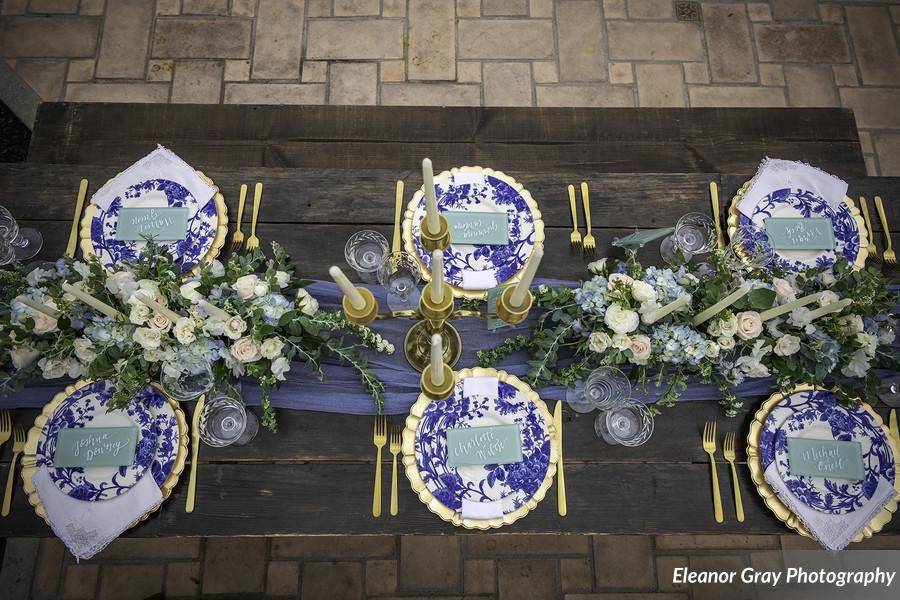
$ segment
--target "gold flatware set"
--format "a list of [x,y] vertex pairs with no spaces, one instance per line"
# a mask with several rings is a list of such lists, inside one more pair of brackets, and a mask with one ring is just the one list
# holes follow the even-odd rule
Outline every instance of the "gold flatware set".
[[[702,437],[702,448],[709,456],[713,494],[714,514],[717,523],[724,523],[724,518],[722,502],[717,473],[715,455],[717,449],[716,432],[717,426],[715,421],[705,422]],[[735,433],[727,433],[724,440],[723,454],[725,459],[730,465],[734,493],[736,514],[739,522],[744,522],[744,515],[738,477],[735,462],[736,453],[735,448]]]
[[[254,197],[252,211],[250,235],[246,240],[245,249],[248,252],[253,252],[259,248],[259,239],[256,234],[256,230],[261,201],[263,186],[262,182],[256,182],[254,189]],[[247,193],[247,185],[241,184],[238,208],[235,230],[232,237],[231,252],[238,252],[244,242],[244,235],[242,231],[242,223],[246,197]]]
[[392,475],[391,484],[390,515],[395,516],[399,513],[398,500],[398,456],[401,452],[402,444],[401,432],[399,428],[392,427],[384,415],[375,416],[373,438],[373,443],[377,449],[372,510],[373,516],[377,517],[381,516],[382,510],[382,449],[387,445],[392,457]]
[[[895,252],[892,248],[892,239],[881,196],[874,196],[874,203],[880,219],[885,243],[885,247],[881,258],[885,264],[893,265],[896,264],[896,256]],[[859,196],[861,210],[863,215],[868,236],[868,243],[867,248],[868,254],[874,258],[878,258],[878,251],[875,242],[875,237],[868,205],[865,197]]]
[[558,401],[554,411],[554,427],[556,435],[558,448],[557,477],[558,513],[561,516],[567,516],[567,503],[564,473],[563,452],[563,443],[562,422],[563,410],[562,401]]
[[591,217],[589,193],[587,182],[581,182],[580,186],[582,198],[583,210],[585,214],[586,226],[586,233],[583,238],[579,230],[577,215],[575,187],[569,184],[567,188],[573,225],[573,230],[570,236],[570,243],[573,250],[582,249],[583,254],[593,256],[596,251],[596,242],[594,237],[591,232]]
[[188,491],[185,510],[189,513],[193,512],[195,506],[196,488],[197,473],[199,458],[200,435],[199,430],[200,419],[205,403],[205,396],[201,395],[197,401],[192,417],[191,430],[191,469],[189,479]]

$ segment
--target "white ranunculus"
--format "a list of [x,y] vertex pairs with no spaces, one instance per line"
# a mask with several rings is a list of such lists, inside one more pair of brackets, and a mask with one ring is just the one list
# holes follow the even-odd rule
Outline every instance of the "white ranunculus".
[[791,311],[788,319],[788,323],[798,328],[802,328],[810,324],[811,320],[812,320],[810,316],[811,312],[806,306],[795,308]]
[[864,325],[862,317],[857,314],[852,314],[850,315],[845,315],[838,318],[838,322],[843,333],[848,336],[853,336],[864,331]]
[[179,290],[182,297],[186,299],[193,304],[195,304],[200,301],[203,297],[196,289],[201,285],[201,281],[190,281],[181,285]]
[[240,300],[248,300],[254,296],[258,281],[258,277],[254,274],[249,274],[238,278],[232,286]]
[[275,271],[275,281],[279,288],[284,288],[288,285],[290,281],[290,276],[288,272],[282,271]]
[[150,318],[151,312],[150,308],[139,301],[136,301],[131,304],[131,310],[129,316],[130,322],[136,325],[143,325]]
[[644,303],[658,300],[656,292],[652,286],[642,281],[634,281],[632,284],[632,296],[637,302]]
[[847,377],[858,378],[865,377],[870,367],[870,365],[868,357],[863,350],[858,350],[853,353],[850,361],[841,368],[841,373]]
[[234,340],[239,339],[246,329],[248,324],[239,316],[233,316],[224,323],[224,335]]
[[152,317],[148,321],[146,325],[167,334],[173,324],[170,319],[164,315],[159,313],[154,313]]
[[627,350],[630,346],[630,339],[628,335],[622,334],[614,334],[611,338],[610,342],[613,347],[618,350],[622,351]]
[[790,282],[785,279],[776,277],[772,279],[772,283],[776,296],[776,300],[778,304],[784,304],[791,301],[796,300],[796,292]]
[[40,353],[25,346],[17,345],[10,350],[10,356],[13,366],[17,369],[21,369],[30,366],[40,355]]
[[717,342],[721,350],[729,350],[735,348],[735,341],[733,337],[727,336],[722,336],[717,339]]
[[624,284],[630,286],[634,284],[634,279],[627,275],[623,273],[614,273],[609,276],[608,281],[608,286],[607,286],[610,291],[614,290],[617,284]]
[[748,340],[756,338],[762,333],[763,327],[759,313],[755,311],[744,311],[736,314],[737,328],[737,336],[743,340]]
[[839,301],[839,296],[835,293],[831,291],[822,291],[817,301],[819,306],[825,306],[833,303]]
[[629,348],[632,353],[632,358],[631,362],[638,365],[645,365],[651,354],[651,340],[647,335],[639,334],[630,337],[630,341]]
[[860,344],[861,348],[869,358],[875,357],[878,341],[877,336],[863,332],[861,332],[856,334],[856,341]]
[[602,353],[606,351],[610,345],[611,341],[610,337],[607,333],[598,331],[599,332],[592,332],[588,339],[588,346],[591,351],[598,353]]
[[78,337],[73,342],[74,354],[81,362],[89,363],[93,361],[96,356],[93,347],[93,342],[89,339],[82,337]]
[[736,315],[730,314],[725,318],[719,319],[719,326],[720,336],[728,337],[732,337],[737,334],[738,328],[738,323]]
[[231,352],[235,359],[243,363],[250,363],[262,359],[259,343],[254,340],[250,337],[242,337],[236,341],[231,347]]
[[38,361],[38,366],[41,368],[43,379],[54,379],[62,377],[68,373],[69,367],[69,361],[66,359],[54,358],[43,358]]
[[612,304],[607,310],[605,314],[604,321],[609,328],[616,333],[621,334],[625,334],[630,333],[639,327],[639,315],[634,311],[625,308],[618,304]]
[[147,327],[138,327],[133,334],[134,341],[140,345],[143,349],[153,349],[161,347],[162,333],[158,330]]
[[290,370],[290,364],[288,360],[284,357],[280,357],[272,362],[271,366],[271,370],[276,379],[280,381],[286,380],[284,374]]
[[776,355],[783,356],[789,356],[800,350],[800,338],[796,336],[788,334],[785,334],[778,338],[774,345],[773,351]]
[[195,323],[192,318],[183,317],[178,319],[174,325],[173,333],[179,343],[187,345],[196,341]]
[[594,275],[605,275],[607,268],[607,258],[602,258],[588,264],[587,267],[588,271]]
[[708,357],[713,358],[717,357],[720,352],[720,347],[718,343],[713,341],[707,341],[704,354]]
[[264,340],[260,346],[260,351],[263,357],[270,360],[277,358],[281,354],[284,344],[280,339],[272,337]]

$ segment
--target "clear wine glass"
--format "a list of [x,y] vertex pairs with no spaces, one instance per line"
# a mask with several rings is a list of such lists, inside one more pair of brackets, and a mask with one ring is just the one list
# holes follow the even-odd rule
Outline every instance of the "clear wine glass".
[[418,304],[418,285],[421,279],[420,267],[414,256],[404,251],[398,251],[385,256],[378,270],[378,282],[386,289],[388,306],[392,310],[406,310],[415,309]]
[[774,260],[774,250],[766,232],[763,228],[751,225],[740,226],[732,235],[724,255],[726,265],[733,271],[737,272],[754,270],[764,268]]
[[13,247],[7,240],[0,238],[0,267],[11,263],[16,260],[15,252]]
[[345,259],[363,281],[367,283],[373,283],[377,282],[379,268],[388,252],[388,243],[386,238],[378,232],[370,230],[365,230],[354,233],[345,244]]
[[43,241],[42,235],[38,230],[31,228],[21,228],[7,208],[0,206],[0,237],[8,242],[11,247],[16,261],[26,261],[36,256],[42,247]]
[[247,408],[240,395],[234,387],[227,384],[218,384],[214,390],[211,400],[205,403],[200,416],[199,427],[200,437],[207,445],[215,447],[236,446],[245,445],[254,439],[259,429],[259,421],[255,414]]
[[160,383],[168,394],[179,401],[193,400],[212,389],[215,381],[210,361],[204,357],[184,358],[179,365],[180,370],[177,376],[170,375],[163,369]]
[[582,413],[588,413],[596,409],[607,410],[630,398],[631,394],[631,385],[627,376],[620,369],[610,366],[604,366],[593,370],[588,376],[585,382],[567,390],[566,399],[574,411]]
[[716,242],[715,222],[708,216],[701,213],[687,213],[679,219],[672,234],[663,239],[660,246],[660,253],[663,260],[669,263],[678,264],[689,262],[694,255],[709,253],[715,248]]
[[654,427],[654,419],[648,408],[643,403],[630,399],[618,405],[599,413],[595,420],[595,434],[609,444],[632,447],[644,444],[652,435]]

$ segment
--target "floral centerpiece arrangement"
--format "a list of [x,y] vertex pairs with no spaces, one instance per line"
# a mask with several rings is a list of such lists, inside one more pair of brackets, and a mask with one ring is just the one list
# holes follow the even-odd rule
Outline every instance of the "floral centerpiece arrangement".
[[[295,278],[288,256],[278,244],[273,243],[273,259],[267,259],[260,251],[231,258],[226,265],[216,260],[202,267],[194,276],[186,280],[170,256],[150,242],[141,261],[124,261],[109,273],[96,260],[87,263],[63,259],[42,269],[8,272],[1,283],[6,309],[0,315],[0,355],[11,357],[0,376],[0,391],[9,392],[33,378],[116,378],[116,391],[109,408],[124,407],[146,382],[164,373],[177,378],[185,364],[199,358],[211,362],[219,378],[246,376],[257,381],[262,390],[263,424],[274,432],[278,424],[269,400],[269,392],[281,383],[296,360],[303,363],[321,378],[321,359],[328,355],[356,368],[362,383],[380,408],[384,387],[367,365],[362,349],[393,353],[393,346],[369,328],[349,323],[339,311],[320,310],[317,300],[304,289],[306,282]],[[63,285],[71,285],[114,309],[115,316],[106,315],[76,299]],[[162,308],[152,309],[145,299]],[[33,308],[37,302],[44,310]]]
[[[644,390],[651,381],[665,388],[659,404],[670,405],[686,387],[690,376],[720,387],[725,413],[733,417],[743,405],[731,388],[749,378],[775,377],[778,387],[786,392],[799,381],[834,388],[844,401],[861,396],[869,400],[875,399],[878,380],[871,367],[898,368],[898,354],[893,347],[895,324],[890,312],[897,298],[888,291],[888,280],[875,268],[855,270],[845,261],[792,275],[761,269],[742,274],[730,270],[721,252],[716,254],[711,264],[673,268],[643,267],[631,251],[625,261],[602,259],[588,265],[592,277],[575,288],[542,286],[535,293],[535,303],[542,311],[536,329],[528,336],[513,336],[494,349],[478,353],[481,366],[492,365],[518,349],[530,352],[527,379],[535,386],[554,384],[569,386],[585,378],[590,369],[603,365],[617,365],[631,373],[631,378]],[[752,290],[736,303],[694,326],[695,315],[712,306],[742,283]],[[816,293],[816,302],[787,310],[783,315],[763,320],[762,312]],[[849,303],[843,310],[812,318],[814,309],[847,299]],[[683,297],[684,306],[657,320],[660,308]]]

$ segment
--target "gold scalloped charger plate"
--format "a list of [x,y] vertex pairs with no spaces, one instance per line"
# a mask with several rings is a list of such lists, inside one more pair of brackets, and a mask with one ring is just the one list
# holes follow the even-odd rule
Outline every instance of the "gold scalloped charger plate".
[[[224,197],[215,183],[201,171],[196,170],[197,175],[214,190],[213,197],[216,206],[217,220],[216,231],[209,249],[191,270],[182,275],[187,276],[196,274],[203,265],[207,264],[219,256],[226,241],[228,230],[228,218],[227,207]],[[90,201],[84,211],[79,230],[80,244],[84,260],[90,260],[96,256],[93,246],[91,234],[91,226],[92,220],[97,213],[97,206]]]
[[[868,235],[864,220],[859,210],[856,206],[852,198],[845,196],[843,202],[847,205],[859,233],[860,239],[860,246],[853,266],[858,269],[863,267],[868,256]],[[751,179],[743,184],[737,191],[733,198],[728,211],[727,222],[727,231],[729,238],[732,238],[738,227],[740,212],[739,214],[738,205],[754,180]]]
[[[32,477],[36,471],[36,450],[41,433],[46,423],[64,401],[78,390],[94,382],[94,380],[80,380],[55,395],[36,418],[34,426],[29,430],[22,461],[21,477],[29,502],[34,508],[37,515],[50,525],[46,513],[32,481]],[[166,394],[158,383],[149,383],[163,394],[175,415],[179,432],[176,458],[166,479],[160,487],[163,502],[170,496],[184,469],[188,450],[188,431],[185,415],[178,402]],[[160,507],[158,506],[145,513],[132,523],[132,527],[147,518]],[[153,476],[148,472],[145,476]]]
[[418,468],[415,453],[415,439],[419,423],[427,405],[434,402],[422,393],[410,409],[402,436],[402,452],[405,471],[413,489],[429,510],[451,524],[468,529],[486,530],[511,524],[528,514],[545,496],[553,482],[558,458],[558,449],[552,415],[544,402],[532,388],[515,376],[501,370],[481,368],[462,369],[454,374],[457,383],[469,377],[494,377],[514,387],[537,407],[545,423],[550,440],[551,451],[547,471],[543,480],[532,497],[517,509],[506,514],[502,517],[490,519],[464,519],[459,512],[448,507],[438,500],[427,488]]
[[[802,536],[812,538],[811,534],[801,521],[781,500],[765,479],[759,452],[760,437],[766,420],[771,410],[785,398],[798,392],[816,390],[829,391],[825,388],[806,384],[799,384],[787,393],[775,392],[760,407],[750,425],[747,441],[747,460],[753,482],[767,507],[774,513],[776,517]],[[880,512],[870,520],[867,526],[854,538],[853,542],[859,542],[882,530],[896,512],[900,495],[900,476],[896,476],[894,485],[899,494],[888,502]],[[895,463],[900,449],[880,416],[866,403],[859,404],[872,416],[876,424],[883,432],[890,445]]]
[[[433,178],[436,182],[445,180],[452,176],[463,173],[475,173],[493,177],[511,186],[524,200],[533,217],[534,234],[534,242],[532,246],[532,253],[535,246],[543,244],[545,237],[544,226],[541,213],[535,200],[524,186],[511,177],[502,172],[477,166],[464,166],[444,171]],[[431,277],[430,269],[425,265],[416,248],[413,238],[413,223],[417,210],[423,202],[424,196],[424,184],[413,195],[404,214],[402,229],[402,235],[404,246],[404,250],[416,258],[425,281],[429,281]],[[486,299],[489,290],[470,290],[448,283],[448,287],[452,290],[454,297],[469,299]],[[513,284],[519,281],[527,259],[526,258],[517,272],[503,281],[497,281],[497,287]]]

